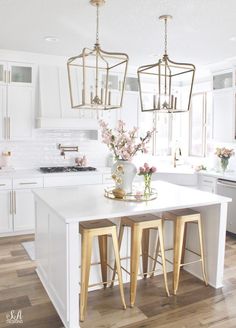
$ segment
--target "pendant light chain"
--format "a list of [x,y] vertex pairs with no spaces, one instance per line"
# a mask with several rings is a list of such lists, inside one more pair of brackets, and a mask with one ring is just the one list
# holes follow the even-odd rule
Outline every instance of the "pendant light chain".
[[164,36],[165,44],[165,55],[167,55],[167,36],[168,38],[167,31],[167,19],[166,17],[164,21],[165,23],[165,32]]
[[97,8],[96,12],[97,14],[96,29],[96,44],[99,45],[99,5],[97,2],[96,8]]

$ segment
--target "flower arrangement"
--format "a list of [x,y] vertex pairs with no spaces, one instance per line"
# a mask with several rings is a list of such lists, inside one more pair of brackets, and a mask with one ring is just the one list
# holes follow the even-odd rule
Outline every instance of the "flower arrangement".
[[149,195],[151,192],[151,184],[152,174],[156,172],[156,167],[152,166],[151,168],[148,164],[149,163],[144,163],[143,167],[141,167],[140,166],[138,175],[143,175],[144,177],[144,182],[145,186],[144,190],[144,194]]
[[216,148],[215,154],[220,158],[223,158],[228,159],[235,154],[233,149],[228,149],[224,147],[222,148]]
[[100,119],[99,124],[102,130],[102,140],[114,154],[116,159],[117,160],[121,159],[126,161],[130,161],[134,156],[137,152],[141,151],[143,153],[148,153],[147,145],[150,141],[153,133],[153,131],[147,131],[145,138],[139,138],[137,143],[137,134],[138,128],[136,127],[129,131],[125,127],[125,123],[121,120],[118,121],[118,127],[114,129],[109,128],[107,123]]
[[221,162],[221,167],[223,172],[225,172],[227,168],[229,160],[232,155],[233,157],[235,153],[233,149],[228,149],[224,147],[222,148],[216,148],[215,154],[220,158]]

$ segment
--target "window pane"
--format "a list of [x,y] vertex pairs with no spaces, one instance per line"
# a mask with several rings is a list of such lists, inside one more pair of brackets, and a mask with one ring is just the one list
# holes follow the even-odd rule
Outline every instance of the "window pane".
[[201,94],[197,94],[192,96],[192,102],[190,114],[190,155],[195,156],[203,156],[204,154],[204,127],[205,123],[204,116],[204,95],[202,92]]

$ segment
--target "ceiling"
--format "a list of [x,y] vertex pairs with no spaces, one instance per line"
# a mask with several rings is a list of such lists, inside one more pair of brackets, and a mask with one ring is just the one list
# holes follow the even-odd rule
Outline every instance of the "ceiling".
[[[114,51],[123,51],[128,53],[132,64],[137,65],[152,63],[163,51],[163,23],[156,19],[162,14],[172,14],[174,18],[169,25],[169,54],[171,59],[190,62],[200,65],[205,65],[221,61],[227,58],[236,57],[236,42],[229,39],[236,36],[236,0],[106,0],[106,5],[101,8],[101,42],[103,50]],[[84,46],[91,47],[95,40],[95,8],[89,5],[89,0],[0,0],[0,20],[1,24],[0,35],[0,48],[58,55],[71,56],[80,53]],[[61,41],[54,43],[44,41],[45,36],[57,36]]]

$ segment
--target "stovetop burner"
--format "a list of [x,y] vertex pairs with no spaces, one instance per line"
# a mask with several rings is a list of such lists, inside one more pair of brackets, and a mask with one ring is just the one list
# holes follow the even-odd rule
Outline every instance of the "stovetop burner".
[[44,173],[58,173],[63,172],[61,173],[68,172],[75,172],[92,171],[96,171],[96,168],[92,167],[73,166],[72,166],[67,166],[63,167],[40,167],[40,171]]

